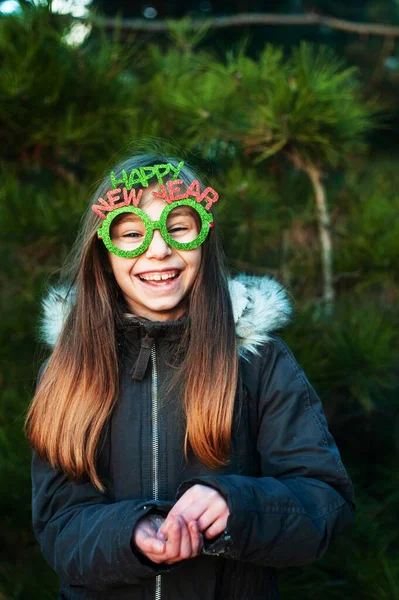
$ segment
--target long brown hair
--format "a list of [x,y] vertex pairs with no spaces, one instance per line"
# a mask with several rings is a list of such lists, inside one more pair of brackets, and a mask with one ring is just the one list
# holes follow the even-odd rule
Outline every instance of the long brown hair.
[[[42,457],[77,481],[86,474],[100,491],[104,489],[96,471],[96,458],[101,434],[117,400],[119,379],[115,331],[122,321],[126,305],[110,268],[106,249],[95,233],[101,220],[90,207],[110,189],[108,176],[96,191],[87,211],[82,228],[63,273],[68,280],[73,302],[53,352],[45,369],[27,414],[25,430],[32,446]],[[227,463],[229,454],[238,368],[235,328],[223,254],[216,230],[212,228],[203,245],[200,268],[188,299],[188,325],[184,342],[186,346],[185,357],[178,371],[178,378],[183,383],[186,426],[185,451],[189,444],[200,461],[212,469]],[[176,166],[179,160],[161,155],[140,154],[122,162],[113,169],[117,175],[126,170],[168,162]],[[187,184],[198,177],[186,164],[178,175]]]

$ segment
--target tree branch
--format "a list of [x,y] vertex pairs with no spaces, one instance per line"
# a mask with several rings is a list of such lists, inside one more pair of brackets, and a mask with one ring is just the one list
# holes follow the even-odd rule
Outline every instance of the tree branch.
[[321,258],[323,273],[323,296],[324,306],[327,315],[331,315],[333,308],[335,294],[333,282],[333,249],[330,219],[328,208],[325,188],[322,182],[322,172],[315,166],[312,165],[302,166],[304,172],[308,175],[313,187],[315,197],[317,214],[319,229],[319,235],[321,250]]
[[[196,30],[207,22],[210,29],[233,27],[240,27],[248,25],[274,25],[289,26],[293,25],[312,26],[326,26],[330,28],[358,34],[372,35],[395,38],[399,37],[399,26],[393,26],[381,24],[354,22],[323,15],[312,13],[295,15],[285,14],[251,13],[242,13],[223,17],[215,17],[211,19],[193,19],[187,22],[187,29]],[[122,30],[156,32],[167,32],[169,25],[169,20],[128,19],[124,20],[94,17],[93,22],[108,28],[118,28]]]

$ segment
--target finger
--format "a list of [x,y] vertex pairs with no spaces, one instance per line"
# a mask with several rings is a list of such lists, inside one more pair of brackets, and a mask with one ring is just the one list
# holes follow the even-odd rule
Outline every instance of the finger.
[[180,552],[181,536],[181,526],[180,519],[178,518],[170,525],[167,535],[166,550],[166,559],[173,559],[179,556]]
[[193,557],[199,554],[202,548],[203,540],[202,535],[199,530],[198,523],[195,521],[191,521],[188,526],[191,542],[191,556]]
[[191,538],[190,533],[186,524],[182,518],[181,521],[181,533],[180,552],[179,559],[184,560],[190,558],[192,554]]
[[198,521],[205,511],[209,510],[210,506],[209,499],[206,497],[200,498],[194,501],[190,504],[183,510],[179,514],[178,516],[182,517],[187,525],[191,521]]
[[160,554],[158,553],[154,553],[148,552],[150,553],[145,553],[146,557],[153,562],[158,564],[163,563],[167,564],[165,558],[164,553]]
[[169,512],[169,515],[177,516],[178,515],[199,498],[204,495],[203,488],[205,487],[197,484],[190,487],[181,497],[175,504]]
[[208,495],[189,506],[182,514],[186,521],[197,520],[199,525],[200,531],[202,531],[223,514],[229,512],[228,505],[222,496],[216,492],[214,493],[216,494]]
[[163,541],[153,538],[149,539],[147,545],[148,549],[148,553],[152,553],[157,555],[161,555],[165,553],[165,549],[166,545]]
[[156,535],[157,539],[161,540],[162,542],[166,542],[166,537],[162,532],[158,531]]
[[168,516],[162,525],[159,529],[157,534],[159,539],[162,539],[162,537],[167,540],[171,532],[171,529],[176,522],[179,522],[179,518],[181,518],[177,515],[170,515],[170,512]]
[[162,554],[165,549],[165,544],[161,540],[157,540],[154,536],[154,534],[150,535],[148,533],[145,529],[140,527],[136,532],[134,538],[134,542],[138,549],[145,554],[150,553]]
[[227,522],[228,513],[224,507],[220,507],[216,506],[212,506],[201,515],[198,520],[198,525],[201,532],[203,532],[208,529],[211,525],[221,518],[225,518]]
[[188,505],[192,503],[195,498],[194,499],[192,491],[193,487],[186,491],[181,498],[176,502],[170,511],[169,510],[168,516],[178,516],[182,511],[186,509]]
[[190,521],[197,520],[207,508],[206,504],[203,500],[199,500],[198,503],[194,503],[192,506],[188,506],[186,510],[182,513],[178,515],[173,515],[169,513],[166,519],[160,528],[159,533],[167,537],[170,528],[177,518],[181,519],[182,518],[187,526]]
[[215,537],[224,531],[226,527],[227,521],[225,517],[217,519],[210,527],[209,527],[203,532],[206,539],[210,539]]
[[142,524],[138,524],[134,530],[133,535],[133,540],[135,545],[141,549],[144,543],[145,544],[149,538],[149,534],[145,527],[144,528]]
[[194,528],[194,532],[195,533],[191,534],[190,527],[187,528],[189,532],[190,536],[191,554],[188,556],[185,555],[184,551],[182,551],[182,555],[178,557],[172,558],[168,560],[165,560],[165,564],[174,564],[174,563],[188,558],[192,558],[196,556],[201,552],[203,545],[203,538],[202,534],[198,531],[198,526],[194,521],[190,525]]

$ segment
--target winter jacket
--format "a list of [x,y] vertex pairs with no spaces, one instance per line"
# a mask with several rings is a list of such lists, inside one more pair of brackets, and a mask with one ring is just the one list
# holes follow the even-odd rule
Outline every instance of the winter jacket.
[[[274,332],[288,321],[291,310],[284,288],[268,278],[241,277],[230,283],[240,356],[240,373],[236,404],[242,408],[235,413],[230,463],[222,469],[212,470],[201,464],[191,452],[186,463],[183,454],[184,424],[179,394],[176,390],[166,398],[163,390],[170,380],[174,351],[186,322],[184,317],[173,323],[128,319],[120,339],[120,396],[105,429],[98,460],[98,471],[107,491],[100,494],[87,479],[77,485],[34,454],[32,464],[34,530],[44,556],[61,580],[60,599],[71,600],[127,599],[132,600],[261,600],[278,598],[275,568],[311,563],[323,555],[336,535],[353,521],[354,501],[353,488],[328,427],[320,401],[289,349]],[[202,555],[169,566],[154,564],[132,546],[132,532],[139,519],[152,511],[166,515],[176,500],[195,482],[217,489],[226,499],[230,512],[226,529],[219,537],[207,542]],[[67,308],[56,293],[47,303],[46,335],[51,343],[55,341]]]

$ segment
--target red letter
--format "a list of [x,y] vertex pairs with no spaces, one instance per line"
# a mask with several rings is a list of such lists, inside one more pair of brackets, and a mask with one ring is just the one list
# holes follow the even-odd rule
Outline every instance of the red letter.
[[204,191],[201,196],[200,201],[204,200],[208,201],[205,207],[206,210],[209,210],[212,204],[213,203],[217,201],[219,197],[218,193],[212,188],[211,187],[207,187]]
[[186,192],[182,193],[180,187],[179,187],[182,183],[183,185],[183,180],[171,180],[167,182],[167,185],[169,194],[170,202],[180,200],[187,197]]
[[199,181],[197,180],[193,180],[186,192],[185,197],[188,198],[194,196],[197,202],[201,202],[201,195]]
[[106,203],[103,198],[99,198],[98,201],[102,206],[98,205],[92,205],[92,210],[99,216],[104,220],[107,217],[102,213],[107,212],[113,210],[113,207]]
[[133,187],[128,195],[126,188],[125,187],[123,190],[124,203],[127,207],[132,202],[133,206],[137,207],[140,201],[143,192],[143,188],[139,190],[136,197],[136,191]]
[[165,185],[161,185],[160,187],[160,191],[159,192],[155,191],[152,192],[155,197],[160,198],[164,200],[169,203],[171,202],[167,194],[166,187]]
[[112,190],[107,193],[107,197],[108,201],[111,206],[115,206],[120,200],[120,195],[121,189],[119,188]]

